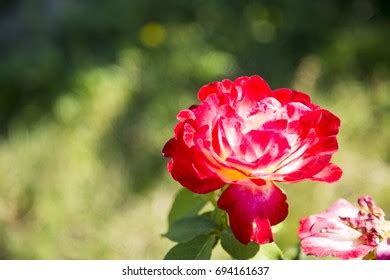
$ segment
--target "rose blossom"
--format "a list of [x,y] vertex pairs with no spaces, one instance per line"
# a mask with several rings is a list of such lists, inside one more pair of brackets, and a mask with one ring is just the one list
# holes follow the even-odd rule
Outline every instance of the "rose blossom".
[[305,254],[321,257],[328,256],[332,256],[344,259],[362,258],[373,252],[377,259],[390,259],[390,228],[384,218],[385,216],[381,208],[376,206],[372,198],[366,196],[358,199],[359,209],[354,206],[344,199],[340,199],[324,212],[301,219],[299,230],[299,236],[301,240],[301,246]]
[[230,225],[237,239],[246,244],[251,241],[261,244],[273,241],[271,227],[286,219],[288,207],[284,193],[274,182],[298,182],[304,180],[331,182],[337,181],[342,173],[341,169],[330,162],[332,155],[338,148],[336,136],[340,125],[340,120],[330,112],[312,103],[309,96],[304,93],[285,88],[274,90],[259,76],[239,77],[234,81],[226,80],[211,83],[202,87],[198,93],[199,105],[194,105],[187,109],[180,111],[177,117],[179,121],[174,130],[174,137],[167,142],[163,149],[163,155],[169,157],[168,170],[174,179],[193,192],[203,194],[222,188],[225,184],[229,185],[219,198],[218,206],[228,212]]

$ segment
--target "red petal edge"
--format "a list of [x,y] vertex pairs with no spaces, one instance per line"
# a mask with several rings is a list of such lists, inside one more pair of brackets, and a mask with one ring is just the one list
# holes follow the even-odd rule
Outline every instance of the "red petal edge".
[[180,141],[172,137],[165,145],[162,152],[163,156],[171,158],[167,165],[168,171],[175,180],[192,192],[201,194],[210,192],[220,188],[225,184],[217,175],[211,174],[207,174],[207,176],[201,172],[196,168],[195,163],[196,163],[194,151],[185,146],[184,141]]
[[313,180],[318,181],[324,182],[331,183],[338,181],[341,177],[343,173],[342,169],[336,165],[331,163],[329,163],[324,169],[312,177]]
[[252,241],[261,244],[269,243],[273,241],[271,226],[282,222],[286,217],[288,213],[288,206],[284,192],[270,181],[256,180],[256,183],[252,181],[247,185],[233,184],[228,187],[221,196],[218,201],[218,207],[228,212],[230,225],[235,237],[241,242],[246,244]]

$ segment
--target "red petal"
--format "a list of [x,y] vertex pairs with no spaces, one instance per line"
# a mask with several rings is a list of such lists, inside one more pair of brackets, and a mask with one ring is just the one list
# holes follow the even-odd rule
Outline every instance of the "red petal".
[[304,138],[300,148],[291,154],[284,160],[280,163],[278,167],[274,172],[273,179],[279,181],[286,181],[295,182],[307,179],[326,182],[334,182],[340,179],[342,173],[341,169],[330,162],[332,154],[338,150],[338,145],[336,136],[322,136],[318,137],[312,128],[307,136]]
[[[218,201],[218,207],[228,212],[230,225],[235,237],[241,242],[245,244],[251,241],[261,244],[268,243],[273,241],[271,226],[279,223],[285,219],[288,213],[288,206],[284,192],[271,182],[266,182],[262,180],[257,180],[258,185],[252,181],[249,185],[233,184],[228,187],[221,196]],[[263,185],[259,184],[259,182],[263,182]]]
[[318,156],[314,156],[306,158],[302,157],[299,157],[276,172],[274,176],[275,180],[280,181],[292,182],[296,182],[307,179],[311,179],[320,172],[328,165],[332,155],[320,155]]
[[187,122],[186,122],[183,127],[183,140],[186,145],[190,148],[194,145],[194,139],[195,129]]
[[235,112],[233,108],[229,106],[230,101],[231,101],[228,95],[219,92],[217,93],[211,94],[208,96],[206,101],[201,103],[196,109],[196,111],[194,111],[198,127],[205,125],[209,125],[216,119],[218,115],[225,116],[238,117]]
[[198,99],[201,101],[205,101],[209,95],[216,93],[222,93],[227,94],[231,92],[232,90],[233,82],[227,79],[226,79],[221,82],[213,82],[201,87],[198,93]]
[[232,151],[228,141],[226,137],[226,134],[224,128],[222,124],[223,120],[221,117],[215,124],[213,129],[212,130],[212,145],[214,150],[216,154],[223,158],[226,158],[231,152]]
[[165,157],[172,157],[173,152],[176,139],[175,138],[171,138],[171,139],[167,141],[167,142],[164,146],[162,151],[162,155]]
[[258,169],[260,168],[268,166],[282,158],[289,151],[290,147],[288,142],[282,134],[276,133],[272,131],[252,131],[247,134],[250,141],[255,144],[254,146],[257,154],[259,155],[257,160],[254,163]]
[[311,146],[307,151],[308,154],[320,155],[321,154],[331,154],[335,153],[338,149],[338,145],[337,138],[336,136],[330,136],[328,137],[324,137],[319,139],[317,143]]
[[312,177],[313,180],[318,181],[330,183],[338,181],[341,177],[343,172],[342,169],[335,165],[331,163],[329,163],[323,170]]
[[339,130],[340,124],[340,119],[336,116],[327,110],[323,109],[314,110],[302,116],[298,123],[300,130],[300,136],[304,138],[308,134],[311,129],[314,129],[318,137],[325,137],[337,135]]
[[177,116],[177,119],[180,121],[185,121],[189,119],[195,120],[193,119],[195,119],[195,115],[193,111],[189,109],[183,109],[185,110],[180,111]]
[[265,98],[271,91],[269,86],[261,77],[257,76],[253,76],[251,77],[241,77],[235,80],[234,83],[237,92],[237,96],[232,96],[232,98],[236,100],[236,105],[237,111],[239,115],[248,117],[250,113],[255,107],[256,103]]
[[238,94],[238,99],[244,99],[244,98],[248,100],[258,101],[269,95],[271,91],[271,89],[268,84],[264,79],[257,75],[253,75],[255,76],[245,77],[247,76],[237,78],[234,82],[235,87],[236,86]]
[[219,82],[213,82],[206,85],[202,86],[198,92],[198,98],[200,101],[204,101],[208,96],[217,92],[218,92],[218,86]]
[[205,193],[213,191],[223,186],[225,182],[222,182],[217,174],[208,169],[204,161],[198,162],[198,157],[201,152],[194,146],[190,148],[188,145],[192,143],[191,129],[186,129],[185,127],[190,125],[186,122],[177,133],[177,138],[170,139],[165,145],[162,152],[164,156],[172,158],[168,163],[167,167],[173,178],[185,187],[196,193]]
[[[227,162],[237,168],[249,171],[254,174],[256,174],[256,170],[260,170],[269,166],[279,161],[282,157],[286,155],[290,147],[287,141],[282,134],[277,133],[273,131],[268,131],[252,130],[243,137],[242,137],[239,150],[236,150],[236,154],[226,159]],[[245,158],[245,161],[240,160]]]
[[311,108],[315,106],[311,103],[310,96],[305,93],[293,90],[286,88],[282,88],[280,89],[275,90],[269,95],[273,97],[274,97],[283,105],[284,105],[291,102],[299,102]]
[[339,118],[329,111],[325,109],[321,109],[322,114],[321,118],[316,130],[318,135],[320,136],[324,136],[337,135],[339,130],[340,125],[340,121],[341,122]]
[[285,119],[280,119],[278,120],[273,120],[265,122],[262,126],[262,127],[264,130],[281,131],[286,129],[287,127],[288,121]]
[[171,173],[172,177],[182,185],[192,191],[192,192],[201,194],[210,192],[220,188],[225,184],[217,177],[211,177],[201,178],[193,165],[187,160],[171,159],[168,165],[168,171]]

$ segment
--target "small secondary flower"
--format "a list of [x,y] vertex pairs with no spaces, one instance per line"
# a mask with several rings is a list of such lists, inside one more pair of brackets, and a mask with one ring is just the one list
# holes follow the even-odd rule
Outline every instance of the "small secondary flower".
[[382,209],[376,206],[371,197],[363,196],[358,199],[359,208],[355,207],[347,201],[343,199],[338,200],[328,209],[322,213],[303,218],[300,223],[299,231],[299,235],[303,252],[308,255],[312,255],[320,257],[331,256],[343,259],[348,259],[363,258],[371,254],[377,259],[390,259],[390,233],[389,222],[385,222],[385,215]]

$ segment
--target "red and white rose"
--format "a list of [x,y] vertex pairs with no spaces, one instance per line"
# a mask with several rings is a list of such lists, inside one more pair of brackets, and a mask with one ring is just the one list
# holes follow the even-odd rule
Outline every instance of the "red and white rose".
[[219,189],[228,184],[218,201],[218,206],[228,212],[230,225],[237,239],[246,244],[251,241],[261,244],[273,241],[271,227],[283,221],[289,212],[285,193],[274,183],[279,182],[291,183],[306,180],[334,182],[341,178],[342,170],[331,162],[332,155],[338,150],[337,136],[340,124],[339,118],[327,110],[313,104],[307,94],[286,88],[274,90],[259,76],[239,77],[234,81],[226,80],[211,83],[202,87],[197,94],[200,104],[181,111],[177,116],[178,122],[174,130],[174,135],[163,148],[163,155],[169,158],[168,169],[172,177],[194,193],[204,194]]

